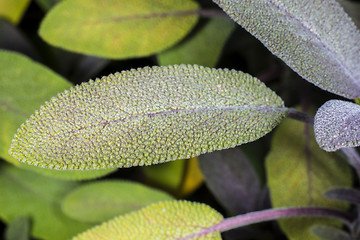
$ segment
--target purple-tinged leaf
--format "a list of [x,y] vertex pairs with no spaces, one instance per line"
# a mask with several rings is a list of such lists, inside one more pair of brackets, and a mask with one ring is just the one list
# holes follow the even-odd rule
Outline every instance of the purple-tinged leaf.
[[314,225],[311,229],[312,234],[324,240],[352,240],[352,239],[348,233],[338,228],[332,226],[324,225]]
[[317,142],[321,148],[327,151],[335,151],[341,148],[346,147],[355,147],[360,145],[360,106],[354,103],[338,100],[329,100],[319,108],[315,116],[314,125],[315,136]]
[[344,11],[338,2],[334,0],[316,0],[308,1],[302,0],[298,1],[288,0],[213,0],[231,17],[264,44],[270,51],[281,59],[302,77],[323,89],[348,98],[360,98],[360,33],[350,18]]
[[356,189],[348,188],[333,188],[324,193],[324,196],[330,198],[345,201],[354,204],[360,204],[360,191]]
[[205,182],[210,190],[226,210],[234,214],[244,213],[257,210],[258,200],[261,190],[258,177],[253,167],[241,150],[236,148],[219,151],[199,156],[199,164],[205,178]]

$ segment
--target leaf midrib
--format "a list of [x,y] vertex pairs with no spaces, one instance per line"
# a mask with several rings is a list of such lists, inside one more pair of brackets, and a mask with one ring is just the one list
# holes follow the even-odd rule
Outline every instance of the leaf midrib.
[[229,111],[238,109],[241,110],[253,110],[253,109],[261,111],[277,111],[275,110],[286,112],[289,108],[283,107],[284,106],[280,107],[260,106],[262,105],[258,106],[220,106],[216,107],[196,108],[188,109],[182,108],[184,109],[178,109],[168,110],[151,113],[138,114],[132,115],[126,118],[117,119],[113,120],[105,121],[95,124],[93,124],[83,127],[75,129],[70,131],[64,132],[57,134],[51,136],[55,137],[61,134],[68,133],[74,133],[82,130],[99,126],[103,126],[105,127],[110,124],[120,122],[124,122],[128,120],[143,117],[150,117],[148,118],[155,117],[161,115],[168,115],[179,112],[195,112],[218,111]]
[[177,11],[161,12],[146,14],[137,14],[126,16],[112,17],[104,18],[100,18],[93,21],[88,21],[80,22],[82,26],[85,25],[92,25],[115,22],[119,22],[137,20],[142,20],[156,18],[165,18],[179,16],[177,17],[182,17],[194,15],[195,16],[200,15],[200,11],[198,10],[186,10],[184,11]]

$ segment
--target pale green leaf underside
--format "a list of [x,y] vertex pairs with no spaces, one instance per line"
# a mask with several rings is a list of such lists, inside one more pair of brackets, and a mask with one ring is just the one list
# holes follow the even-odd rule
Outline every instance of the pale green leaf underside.
[[360,58],[360,32],[338,3],[334,0],[320,0],[304,1],[282,0],[213,0],[227,12],[233,19],[261,41],[271,52],[279,57],[301,76],[321,88],[348,98],[360,98],[360,70],[359,66]]
[[360,106],[354,103],[338,100],[329,100],[319,108],[315,116],[314,124],[314,128],[316,140],[321,148],[327,151],[335,151],[341,148],[348,147],[356,147],[360,145]]
[[36,166],[60,169],[92,169],[118,167],[125,167],[154,164],[172,160],[188,158],[204,153],[231,147],[258,139],[273,129],[285,115],[287,111],[279,97],[258,80],[247,74],[233,70],[211,69],[198,66],[180,65],[181,66],[156,67],[125,71],[86,83],[59,94],[44,105],[21,126],[13,140],[10,152],[16,159]]
[[[150,239],[167,240],[171,239],[174,240],[192,235],[221,222],[223,218],[220,214],[207,205],[198,203],[183,201],[167,201],[153,204],[138,211],[122,216],[116,218],[91,229],[73,238],[73,240],[100,240],[104,239],[122,240],[146,240]],[[206,240],[221,240],[220,232],[210,232],[209,234],[196,238]]]
[[69,193],[62,201],[62,209],[65,214],[73,219],[83,222],[102,222],[119,215],[134,211],[153,203],[168,200],[173,200],[173,197],[164,192],[148,187],[139,183],[124,181],[98,181],[84,185],[83,185]]
[[191,0],[154,0],[150,1],[146,0],[127,0],[123,1],[113,0],[92,1],[84,0],[80,0],[74,1],[70,0],[61,2],[51,9],[41,24],[39,32],[40,36],[46,41],[51,44],[68,50],[90,55],[109,58],[123,58],[147,56],[168,48],[183,38],[193,27],[196,24],[198,17],[196,13],[199,7],[195,1]]

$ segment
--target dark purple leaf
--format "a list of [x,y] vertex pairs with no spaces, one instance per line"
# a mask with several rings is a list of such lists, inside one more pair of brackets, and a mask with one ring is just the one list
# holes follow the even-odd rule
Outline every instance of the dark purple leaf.
[[229,149],[199,156],[199,164],[205,178],[206,183],[209,189],[223,206],[229,211],[236,214],[249,212],[257,209],[258,199],[261,190],[259,180],[254,170],[252,165],[240,149],[236,148],[232,149]]

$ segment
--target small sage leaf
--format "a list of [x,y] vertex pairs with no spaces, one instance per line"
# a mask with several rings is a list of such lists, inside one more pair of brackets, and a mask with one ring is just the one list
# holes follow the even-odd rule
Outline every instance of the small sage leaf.
[[345,201],[354,204],[360,205],[360,191],[356,189],[348,188],[333,188],[324,193],[324,196],[330,198]]
[[360,98],[360,70],[358,66],[360,61],[360,33],[350,18],[344,11],[338,2],[331,0],[294,1],[290,0],[213,0],[238,23],[257,38],[274,54],[280,58],[295,71],[305,79],[326,90],[348,98]]
[[229,148],[258,139],[273,129],[286,114],[287,110],[278,96],[257,79],[238,71],[206,68],[198,66],[182,65],[178,66],[144,68],[118,73],[77,86],[54,97],[37,111],[21,126],[13,140],[10,152],[16,159],[36,166],[59,169],[92,169],[149,165],[172,160],[188,158],[204,153]]
[[349,234],[342,230],[338,228],[331,226],[326,225],[322,225],[318,224],[320,225],[315,225],[312,227],[311,228],[311,232],[316,236],[324,240],[351,240],[354,238],[351,238]]
[[[181,239],[201,231],[221,222],[223,218],[220,214],[210,207],[204,204],[184,201],[166,201],[153,204],[138,211],[118,217],[86,231],[73,238],[73,240],[112,239],[123,240],[139,240],[156,239],[160,240],[177,239]],[[202,236],[201,239],[208,240],[221,240],[220,232],[215,231]]]
[[62,201],[61,206],[63,211],[67,216],[72,218],[81,222],[102,222],[119,215],[137,210],[150,204],[153,203],[166,200],[172,200],[174,198],[164,192],[154,189],[148,187],[139,183],[123,181],[98,181],[91,183],[85,184],[71,191]]
[[335,151],[341,148],[346,147],[355,147],[360,145],[360,106],[354,103],[338,100],[329,100],[319,108],[315,116],[314,124],[314,128],[316,140],[321,148],[327,151]]

